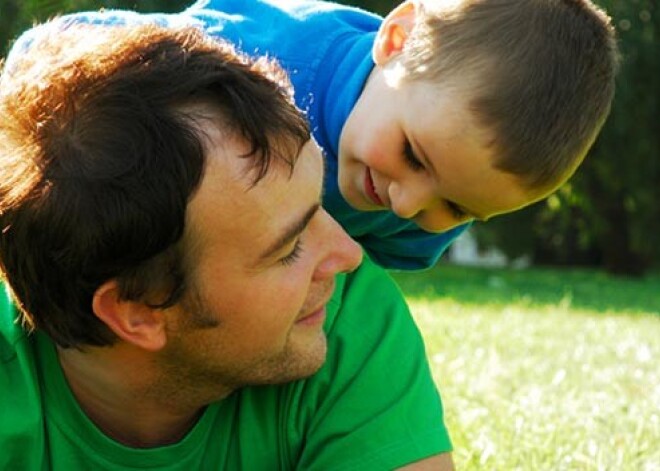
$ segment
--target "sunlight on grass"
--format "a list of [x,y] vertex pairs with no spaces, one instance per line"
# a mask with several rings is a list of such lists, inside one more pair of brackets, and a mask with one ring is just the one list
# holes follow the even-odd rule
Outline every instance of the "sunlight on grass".
[[[422,283],[403,288],[426,341],[433,373],[442,394],[447,422],[455,447],[454,457],[459,470],[615,470],[654,471],[660,469],[660,389],[660,318],[655,310],[638,309],[659,304],[639,304],[624,315],[611,308],[607,313],[585,307],[573,307],[573,298],[557,296],[553,303],[536,302],[547,297],[543,290],[553,290],[553,286],[541,283],[526,296],[503,304],[502,299],[478,304],[453,296],[436,294]],[[524,282],[529,286],[534,284],[534,273],[530,272]],[[614,282],[606,296],[621,296],[611,290]],[[444,274],[450,285],[453,272]]]

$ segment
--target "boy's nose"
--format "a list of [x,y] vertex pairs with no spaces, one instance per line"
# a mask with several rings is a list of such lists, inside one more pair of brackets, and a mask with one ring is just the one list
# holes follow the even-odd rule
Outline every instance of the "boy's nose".
[[394,213],[399,217],[405,219],[412,219],[416,216],[419,211],[416,206],[408,201],[392,200],[392,204],[391,208]]
[[420,187],[412,188],[393,182],[390,186],[389,191],[389,195],[391,206],[391,210],[399,217],[405,219],[413,219],[430,205],[432,204],[432,195],[424,189]]

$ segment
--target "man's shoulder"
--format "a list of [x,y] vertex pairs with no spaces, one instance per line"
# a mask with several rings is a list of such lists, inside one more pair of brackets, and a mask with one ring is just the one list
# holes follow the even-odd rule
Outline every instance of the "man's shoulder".
[[0,451],[0,469],[42,469],[43,452],[40,448],[43,444],[39,382],[36,374],[35,359],[30,338],[17,320],[18,312],[9,295],[4,284],[0,283]]
[[411,314],[406,301],[399,287],[386,270],[376,264],[365,254],[363,264],[354,272],[344,275],[336,293],[331,302],[336,304],[326,326],[329,350],[328,363],[332,363],[332,355],[336,353],[338,344],[351,351],[351,358],[349,362],[345,358],[341,359],[343,368],[351,361],[363,361],[370,357],[371,350],[377,347],[385,358],[396,350],[400,343],[417,346],[423,353],[423,343],[421,334]]
[[349,308],[355,304],[361,304],[366,301],[372,305],[376,304],[381,306],[382,304],[403,306],[407,311],[407,306],[400,290],[398,286],[386,270],[375,263],[365,251],[363,262],[357,270],[346,275],[343,287],[343,299],[342,308],[345,309]]
[[[0,366],[3,370],[0,376],[0,393],[3,389],[5,381],[18,381],[25,376],[31,376],[34,372],[34,353],[32,344],[33,338],[26,330],[21,322],[19,312],[5,284],[0,283]],[[11,388],[15,390],[21,385],[12,383]]]
[[289,426],[300,444],[298,465],[303,469],[392,469],[451,449],[450,441],[443,423],[442,405],[428,366],[423,340],[400,290],[387,272],[367,258],[355,272],[340,276],[335,301],[339,303],[334,317],[329,317],[327,326],[327,357],[323,367],[312,377],[284,386],[290,400],[284,409],[290,412],[288,419],[295,424]]
[[4,363],[15,357],[16,353],[15,345],[25,337],[25,333],[18,322],[18,312],[15,305],[12,300],[6,285],[0,282],[0,363]]

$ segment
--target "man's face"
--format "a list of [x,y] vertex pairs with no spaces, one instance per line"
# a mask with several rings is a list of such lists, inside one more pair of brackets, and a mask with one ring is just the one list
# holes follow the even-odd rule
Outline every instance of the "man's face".
[[461,89],[416,81],[408,82],[396,76],[396,58],[383,68],[376,68],[344,127],[340,140],[339,165],[339,185],[342,194],[350,205],[362,211],[390,210],[402,218],[414,220],[420,227],[431,232],[441,232],[472,219],[487,219],[496,215],[517,210],[542,198],[547,192],[530,192],[524,189],[512,174],[503,172],[493,167],[494,149],[490,144],[490,132],[476,124],[469,107],[469,99]]
[[250,151],[243,141],[231,137],[209,124],[205,130],[209,138],[207,167],[201,186],[189,204],[187,212],[186,245],[192,246],[193,260],[186,301],[172,310],[176,329],[168,335],[168,342],[164,352],[168,362],[191,383],[207,382],[212,388],[216,383],[233,388],[251,384],[279,383],[311,375],[323,364],[326,353],[326,338],[322,329],[325,318],[325,306],[334,291],[336,273],[354,270],[361,261],[362,250],[320,206],[323,176],[323,161],[317,145],[312,141],[305,143],[291,175],[289,166],[275,159],[267,176],[252,188],[248,159],[238,157]]

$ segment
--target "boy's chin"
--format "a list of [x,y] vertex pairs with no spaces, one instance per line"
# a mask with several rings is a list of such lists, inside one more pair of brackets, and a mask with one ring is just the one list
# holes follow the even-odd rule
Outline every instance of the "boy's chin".
[[373,205],[372,203],[368,202],[361,198],[354,198],[352,199],[346,196],[342,193],[344,199],[353,209],[364,212],[368,212],[385,211],[389,209],[387,208]]
[[345,191],[340,185],[340,192],[342,197],[347,204],[352,208],[356,210],[363,211],[368,210],[364,208],[364,204],[353,196],[350,191]]

